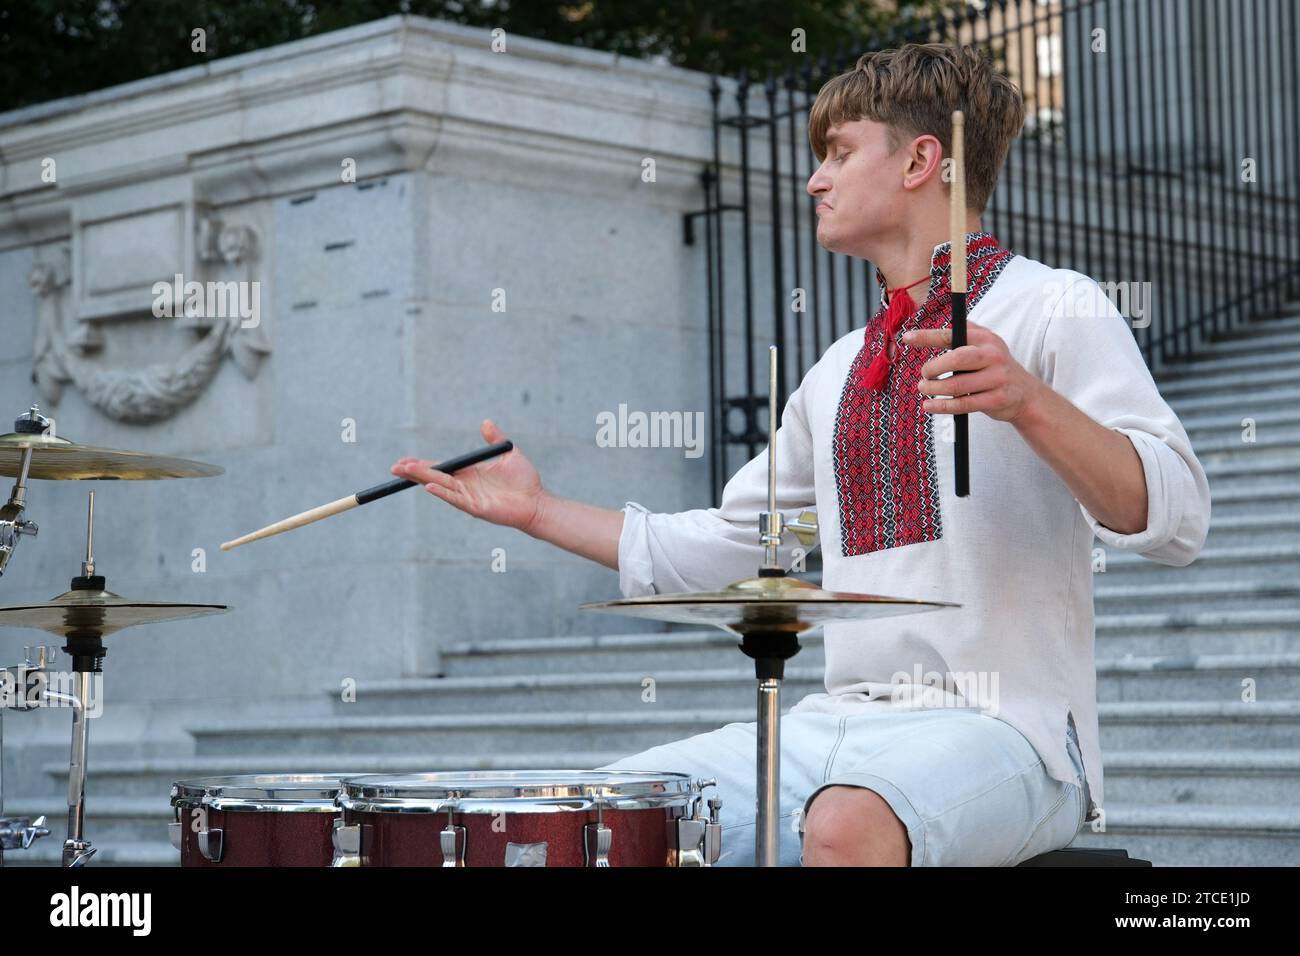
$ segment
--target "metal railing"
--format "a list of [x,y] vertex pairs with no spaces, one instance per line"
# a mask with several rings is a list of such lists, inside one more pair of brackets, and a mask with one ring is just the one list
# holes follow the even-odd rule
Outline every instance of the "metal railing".
[[979,46],[1023,93],[1027,115],[981,223],[1012,251],[1093,277],[1114,293],[1152,370],[1197,353],[1208,342],[1246,320],[1276,312],[1300,276],[1300,162],[1293,147],[1300,129],[1300,75],[1296,62],[1299,12],[1293,0],[988,0],[953,13],[896,27],[857,50],[846,50],[754,81],[747,75],[713,82],[713,161],[702,173],[705,207],[685,218],[688,243],[703,235],[709,320],[713,497],[716,502],[727,476],[766,445],[766,387],[759,375],[769,342],[780,349],[778,406],[830,343],[869,320],[879,296],[871,263],[827,252],[816,244],[814,203],[804,189],[816,165],[804,129],[810,104],[824,81],[851,67],[860,53],[912,42],[954,42]]

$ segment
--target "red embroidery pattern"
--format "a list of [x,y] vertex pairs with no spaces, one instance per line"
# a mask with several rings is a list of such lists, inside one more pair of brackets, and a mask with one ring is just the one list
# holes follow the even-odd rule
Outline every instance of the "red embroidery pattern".
[[[866,388],[864,376],[873,356],[884,346],[884,302],[865,329],[863,346],[850,367],[837,409],[833,459],[839,502],[842,554],[852,556],[941,538],[942,526],[931,415],[921,409],[924,397],[917,389],[921,367],[941,350],[895,347],[897,351],[884,388],[878,391]],[[898,330],[947,328],[950,324],[951,304],[949,280],[950,244],[943,244],[933,258],[929,293],[915,314]],[[1000,247],[992,234],[968,234],[968,311],[972,309],[1015,254]],[[883,289],[883,277],[877,269],[877,279]]]

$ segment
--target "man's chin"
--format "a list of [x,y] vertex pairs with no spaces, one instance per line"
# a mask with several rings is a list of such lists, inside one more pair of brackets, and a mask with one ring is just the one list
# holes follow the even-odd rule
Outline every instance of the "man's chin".
[[843,239],[832,235],[828,236],[820,230],[817,233],[817,241],[820,246],[827,251],[833,253],[840,254],[845,251]]
[[862,258],[867,258],[862,251],[863,244],[862,237],[850,237],[827,230],[819,226],[816,232],[816,238],[819,245],[828,252]]

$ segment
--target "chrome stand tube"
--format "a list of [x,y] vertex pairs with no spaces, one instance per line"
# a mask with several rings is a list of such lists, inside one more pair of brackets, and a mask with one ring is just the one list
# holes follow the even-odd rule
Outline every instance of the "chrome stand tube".
[[50,699],[63,700],[73,707],[72,738],[70,752],[68,796],[68,824],[62,859],[65,867],[81,867],[96,851],[84,837],[85,774],[88,743],[88,719],[89,691],[93,673],[88,671],[75,671],[75,697],[51,691],[47,695]]
[[780,733],[780,680],[773,678],[759,680],[757,704],[758,717],[757,730],[757,792],[758,799],[755,856],[755,865],[761,867],[778,866],[779,856]]
[[90,681],[93,675],[88,672],[76,672],[76,693],[77,701],[73,713],[73,727],[69,774],[69,788],[68,837],[64,845],[63,861],[65,866],[78,866],[93,853],[84,837],[84,814],[86,761],[88,741],[88,721],[87,714]]

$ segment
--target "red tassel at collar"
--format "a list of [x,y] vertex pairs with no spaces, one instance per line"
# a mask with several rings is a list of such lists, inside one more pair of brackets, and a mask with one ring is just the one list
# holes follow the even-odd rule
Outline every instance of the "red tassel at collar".
[[864,383],[867,388],[878,391],[884,388],[894,356],[891,352],[890,345],[903,322],[916,312],[917,307],[906,290],[931,278],[928,274],[915,282],[895,290],[886,289],[888,304],[883,320],[885,328],[885,334],[881,350],[873,358],[865,374]]

